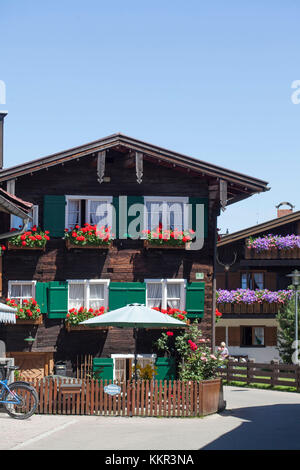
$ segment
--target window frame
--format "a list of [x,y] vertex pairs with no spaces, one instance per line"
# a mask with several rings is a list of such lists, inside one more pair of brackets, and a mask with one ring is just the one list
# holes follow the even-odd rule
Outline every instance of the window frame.
[[186,310],[185,309],[186,303],[186,292],[187,280],[185,279],[175,279],[162,278],[158,279],[144,279],[144,281],[146,285],[146,307],[148,304],[148,298],[147,291],[148,293],[147,285],[151,283],[161,283],[162,285],[162,297],[161,308],[166,310],[168,308],[167,305],[167,299],[168,301],[167,292],[167,285],[173,283],[180,284],[180,305],[179,309],[182,311]]
[[82,220],[82,216],[81,207],[79,209],[79,217],[81,220],[80,226],[82,226],[86,223],[91,223],[89,222],[90,216],[90,202],[95,201],[106,202],[108,207],[108,225],[112,228],[113,218],[113,209],[112,211],[113,196],[99,196],[77,195],[65,195],[66,200],[65,221],[65,227],[69,229],[69,224],[68,220],[69,213],[68,209],[70,200],[74,200],[85,201],[85,222]]
[[87,309],[91,308],[90,305],[90,285],[93,284],[103,284],[104,286],[104,305],[103,305],[107,310],[109,303],[109,289],[110,279],[69,279],[67,280],[68,286],[68,312],[70,308],[70,294],[69,285],[72,284],[83,284],[84,288],[84,302],[82,306],[86,308]]
[[160,196],[144,196],[144,230],[152,230],[154,229],[148,226],[148,217],[147,202],[160,203],[164,204],[175,203],[183,203],[183,225],[182,230],[186,232],[189,228],[189,206],[188,208],[189,201],[189,196],[176,196],[172,197]]
[[[266,339],[266,326],[264,325],[241,325],[240,330],[240,347],[247,348],[262,348],[266,347],[266,343],[265,345]],[[263,328],[264,332],[264,343],[261,345],[253,344],[254,330],[256,328]],[[245,345],[243,342],[243,328],[251,328],[252,330],[252,344],[250,345]]]
[[32,296],[28,298],[32,298],[35,299],[36,293],[36,285],[37,281],[35,280],[9,280],[8,283],[8,298],[12,299],[16,298],[11,296],[11,291],[12,285],[31,285],[32,287]]
[[[28,232],[34,226],[39,226],[39,205],[34,205],[29,213],[29,214],[32,218],[32,221],[30,221],[28,226],[27,228]],[[13,218],[15,217],[19,218],[21,223],[18,225],[23,225],[23,221],[24,222],[21,217],[16,216],[12,214],[10,214],[10,229],[15,228],[19,228],[13,226]]]
[[[131,353],[125,354],[121,354],[115,353],[110,355],[113,360],[113,380],[116,380],[116,359],[132,359],[131,368],[134,364],[134,354],[129,354]],[[141,353],[137,354],[137,360],[140,359],[152,359],[154,360],[154,364],[155,366],[155,361],[157,357],[157,354],[153,353],[154,354],[147,354],[145,354]]]
[[[266,275],[265,277],[266,271],[264,270],[256,270],[250,271],[245,270],[240,272],[240,285],[242,289],[242,279],[243,275],[251,275],[251,281],[253,285],[253,279],[254,279],[253,275],[258,273],[263,275],[263,285],[262,289],[266,289],[265,288]],[[249,288],[248,286],[247,288]]]

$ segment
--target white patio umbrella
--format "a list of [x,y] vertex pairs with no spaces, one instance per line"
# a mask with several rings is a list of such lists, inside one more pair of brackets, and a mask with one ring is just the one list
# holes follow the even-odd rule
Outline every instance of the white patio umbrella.
[[137,377],[137,329],[144,328],[184,328],[188,326],[187,324],[168,315],[147,307],[143,304],[133,303],[107,313],[103,315],[97,316],[79,323],[81,324],[91,326],[112,326],[120,328],[134,328],[135,348],[134,356],[135,368],[135,380]]
[[17,309],[15,308],[13,308],[5,304],[1,303],[0,304],[0,323],[16,323],[16,315]]

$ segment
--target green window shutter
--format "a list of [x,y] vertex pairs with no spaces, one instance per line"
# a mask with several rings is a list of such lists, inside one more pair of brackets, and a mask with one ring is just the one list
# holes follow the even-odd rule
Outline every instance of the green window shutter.
[[205,282],[191,282],[187,284],[186,293],[186,309],[188,318],[202,318],[204,315],[204,309],[205,287]]
[[48,291],[48,317],[52,319],[65,318],[68,311],[68,283],[65,281],[53,281],[49,282]]
[[203,221],[197,221],[196,212],[196,208],[197,204],[204,204],[204,238],[207,238],[208,234],[208,199],[206,198],[196,198],[190,197],[189,199],[189,203],[191,206],[191,211],[192,219],[189,223],[189,228],[192,228],[195,232],[197,229],[197,223],[202,223]]
[[[139,232],[143,232],[141,231],[144,230],[144,197],[142,196],[128,196],[127,199],[127,213],[129,214],[130,207],[134,205],[134,204],[138,204],[142,206],[140,211],[132,211],[135,213],[132,215],[128,215],[128,232],[130,223],[136,219],[138,219],[140,223],[135,224],[136,227]],[[140,234],[140,238],[141,236],[143,234]]]
[[112,233],[116,234],[115,235],[115,239],[118,239],[119,237],[119,197],[113,197],[113,207],[115,212],[115,216],[113,219]]
[[48,313],[47,312],[47,295],[48,283],[44,282],[37,282],[35,288],[35,299],[39,306],[42,314]]
[[175,358],[173,357],[168,358],[164,357],[157,357],[155,362],[156,370],[157,375],[155,376],[155,380],[175,380],[176,378],[176,365]]
[[55,196],[45,195],[44,198],[43,216],[43,220],[44,230],[50,230],[50,237],[64,237],[65,219],[65,209],[66,205],[65,196]]
[[94,358],[93,361],[93,372],[95,375],[97,379],[104,380],[113,380],[113,359],[111,358]]
[[130,283],[122,282],[111,282],[109,286],[109,310],[114,310],[123,307],[128,304],[133,303],[137,303],[146,304],[146,284],[141,282],[128,282]]

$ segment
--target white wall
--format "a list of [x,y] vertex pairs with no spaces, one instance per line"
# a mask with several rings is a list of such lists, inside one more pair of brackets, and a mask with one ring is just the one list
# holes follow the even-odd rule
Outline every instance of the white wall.
[[249,359],[255,359],[255,362],[268,363],[272,360],[280,360],[279,352],[275,346],[269,346],[261,348],[252,348],[233,346],[227,346],[229,351],[229,355],[247,355]]

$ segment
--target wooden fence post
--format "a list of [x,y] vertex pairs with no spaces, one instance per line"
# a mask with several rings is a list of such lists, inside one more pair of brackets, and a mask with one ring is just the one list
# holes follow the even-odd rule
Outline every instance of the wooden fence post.
[[253,369],[254,369],[252,364],[255,363],[255,359],[248,359],[247,364],[247,381],[246,379],[247,385],[250,385],[252,381],[253,377]]
[[295,365],[295,372],[296,378],[295,376],[296,382],[296,388],[297,392],[300,392],[300,367],[299,365]]
[[271,378],[270,382],[272,389],[275,385],[276,380],[277,381],[279,374],[279,360],[272,360],[270,363],[271,369],[272,367]]

